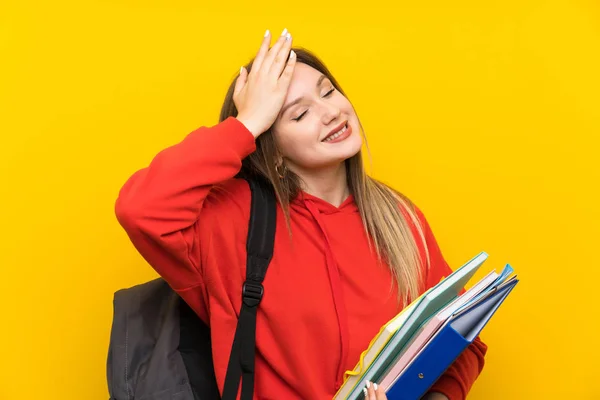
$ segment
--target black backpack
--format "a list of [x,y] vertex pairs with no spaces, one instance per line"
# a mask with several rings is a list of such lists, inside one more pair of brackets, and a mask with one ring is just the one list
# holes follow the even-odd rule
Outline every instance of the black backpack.
[[[217,385],[212,360],[210,329],[164,280],[160,278],[130,288],[117,291],[114,296],[113,307],[114,314],[111,331],[107,364],[107,377],[110,400],[214,400],[221,399]],[[251,208],[247,242],[247,266],[246,280],[239,291],[243,299],[224,385],[223,400],[235,400],[239,391],[239,384],[242,379],[241,400],[251,400],[253,396],[256,321],[257,309],[264,293],[263,282],[273,251],[276,220],[276,199],[272,186],[261,177],[246,178],[251,190]]]

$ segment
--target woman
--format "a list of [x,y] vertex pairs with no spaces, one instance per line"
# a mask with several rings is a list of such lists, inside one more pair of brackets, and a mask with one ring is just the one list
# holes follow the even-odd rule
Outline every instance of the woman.
[[[257,171],[271,181],[279,198],[274,255],[264,282],[265,292],[257,317],[255,394],[258,399],[331,399],[343,382],[344,372],[352,369],[374,335],[407,304],[451,272],[422,213],[408,199],[365,174],[361,159],[361,126],[354,109],[327,68],[308,51],[291,49],[292,38],[286,29],[270,49],[271,38],[268,30],[253,62],[242,69],[225,98],[219,125],[196,129],[181,142],[158,153],[149,166],[135,173],[123,186],[116,204],[116,216],[141,254],[211,328],[215,369],[218,383],[222,389],[241,302],[240,289],[245,277],[246,238],[250,205],[250,189],[245,181],[236,177],[242,172]],[[483,367],[486,347],[478,338],[433,386],[427,399],[463,399]],[[366,382],[368,399],[386,399],[382,390]]]

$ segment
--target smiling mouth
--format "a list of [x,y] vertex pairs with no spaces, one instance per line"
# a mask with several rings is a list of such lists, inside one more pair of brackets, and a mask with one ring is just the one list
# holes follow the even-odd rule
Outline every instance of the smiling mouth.
[[338,131],[331,134],[324,139],[323,138],[322,142],[326,142],[331,141],[336,139],[344,133],[348,128],[348,123],[346,122],[342,128],[343,129],[338,130]]

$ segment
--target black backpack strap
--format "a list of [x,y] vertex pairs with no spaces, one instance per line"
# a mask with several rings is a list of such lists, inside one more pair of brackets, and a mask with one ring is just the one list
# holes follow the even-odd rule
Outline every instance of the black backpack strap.
[[253,399],[254,383],[255,349],[256,319],[258,306],[263,296],[264,290],[262,283],[272,257],[276,224],[276,199],[274,191],[270,183],[262,178],[248,179],[252,195],[250,217],[247,240],[247,265],[246,279],[242,288],[242,303],[225,379],[223,395],[223,400],[235,400],[238,393],[240,378],[242,379],[242,387],[241,400],[249,400]]

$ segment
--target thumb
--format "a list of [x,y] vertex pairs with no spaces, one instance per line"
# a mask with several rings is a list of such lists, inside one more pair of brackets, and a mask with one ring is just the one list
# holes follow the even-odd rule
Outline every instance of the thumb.
[[242,66],[240,69],[240,74],[236,80],[235,86],[234,89],[234,95],[237,95],[243,88],[246,82],[248,74],[246,68]]

